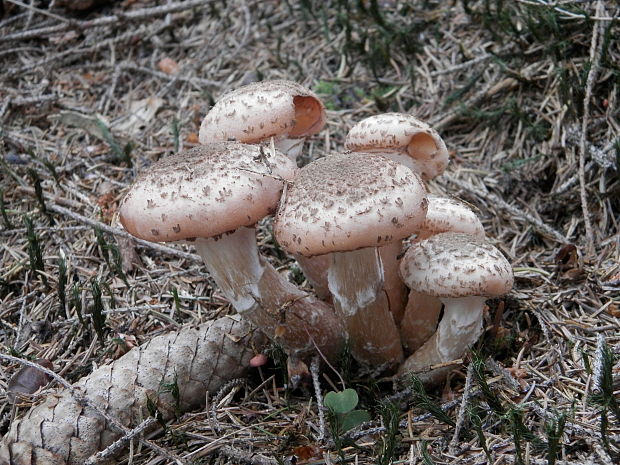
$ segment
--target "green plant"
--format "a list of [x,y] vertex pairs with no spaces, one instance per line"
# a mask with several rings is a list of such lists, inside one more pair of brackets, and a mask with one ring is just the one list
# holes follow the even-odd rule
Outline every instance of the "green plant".
[[507,421],[512,434],[515,447],[516,459],[516,463],[520,464],[524,464],[522,442],[525,441],[529,442],[536,448],[540,450],[544,449],[545,445],[537,436],[532,433],[528,427],[526,427],[523,420],[524,416],[524,412],[520,407],[515,405],[508,409],[504,417]]
[[600,350],[600,370],[596,370],[596,364],[595,362],[594,376],[599,378],[594,380],[595,386],[594,394],[590,395],[589,402],[600,407],[600,419],[601,439],[609,452],[610,448],[607,437],[607,432],[609,424],[608,412],[612,412],[618,422],[620,422],[620,406],[614,394],[613,375],[612,371],[615,361],[614,355],[608,345],[604,341],[597,351]]
[[428,441],[422,441],[421,450],[422,456],[422,460],[425,465],[435,465],[435,463],[430,455],[428,451]]
[[474,379],[478,385],[484,398],[495,413],[499,415],[504,415],[506,411],[500,399],[491,389],[486,380],[486,377],[484,371],[485,363],[483,358],[477,352],[472,352],[472,359]]
[[331,391],[326,394],[324,400],[324,404],[328,411],[328,419],[333,439],[342,462],[345,460],[343,449],[344,445],[344,433],[370,420],[370,414],[365,410],[357,410],[354,408],[358,405],[359,399],[357,392],[352,389],[345,389],[344,391],[338,392]]
[[160,386],[160,394],[169,393],[172,397],[174,401],[175,409],[175,416],[177,420],[181,417],[180,398],[180,393],[178,383],[178,378],[176,372],[172,381],[168,382],[162,382]]
[[78,319],[84,329],[87,329],[87,326],[83,318],[82,311],[82,306],[81,291],[79,286],[76,282],[72,288],[71,292],[72,296],[72,305],[74,308]]
[[58,261],[58,296],[60,304],[60,308],[63,313],[66,309],[66,294],[67,274],[67,270],[66,261],[64,256],[61,251]]
[[416,375],[412,375],[410,379],[410,384],[412,391],[414,405],[417,407],[425,410],[440,421],[454,427],[455,423],[441,408],[439,405],[432,401],[426,392],[422,382]]
[[93,324],[96,334],[98,335],[101,346],[104,346],[105,332],[105,314],[103,313],[104,309],[102,301],[102,295],[100,286],[97,280],[95,278],[91,283],[91,290],[93,298],[93,304],[91,314]]
[[129,167],[133,167],[133,163],[131,158],[131,154],[133,147],[131,143],[127,143],[122,149],[119,143],[114,137],[108,128],[103,121],[97,119],[96,122],[102,138],[106,141],[111,148],[114,153],[116,157],[117,162],[125,161]]
[[383,424],[385,428],[385,432],[381,439],[381,443],[377,461],[377,465],[390,465],[393,461],[398,443],[399,419],[399,408],[393,403],[388,401],[384,401],[379,404],[379,409],[382,419]]
[[566,413],[561,413],[554,419],[545,423],[545,431],[547,438],[547,461],[548,465],[554,465],[557,459],[560,442],[564,431],[566,420]]
[[40,211],[51,219],[49,223],[53,225],[53,221],[49,215],[47,211],[40,178],[36,170],[32,168],[28,168],[28,173],[32,181],[35,192],[35,195],[40,207]]
[[486,411],[476,402],[471,405],[467,412],[470,421],[476,433],[480,447],[482,448],[486,456],[489,463],[493,463],[493,461],[487,444],[485,434],[484,436],[483,421],[484,417],[486,417]]
[[28,249],[31,271],[35,274],[39,275],[44,283],[47,284],[47,279],[44,273],[44,264],[41,246],[32,221],[28,216],[24,216],[24,221],[28,243]]
[[109,254],[109,249],[101,228],[99,226],[95,226],[94,229],[96,240],[99,247],[102,258],[104,259],[109,268],[111,268]]
[[179,139],[180,141],[180,125],[179,121],[177,117],[174,117],[172,121],[171,130],[173,138],[173,141],[174,153],[178,153],[180,145]]
[[5,226],[6,229],[13,229],[13,226],[10,221],[7,213],[5,204],[4,199],[4,191],[1,187],[0,190],[0,213],[2,216]]

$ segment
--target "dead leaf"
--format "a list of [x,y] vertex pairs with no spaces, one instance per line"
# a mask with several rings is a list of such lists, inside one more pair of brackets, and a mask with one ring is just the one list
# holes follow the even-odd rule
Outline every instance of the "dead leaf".
[[193,144],[198,144],[199,142],[199,138],[198,134],[194,132],[191,132],[187,135],[186,140],[187,142]]
[[108,125],[98,117],[86,115],[75,111],[62,111],[59,116],[60,123],[67,126],[80,128],[86,130],[87,132],[101,140],[105,141],[104,128]]
[[[9,380],[7,389],[10,402],[14,403],[19,394],[24,394],[29,395],[33,394],[42,387],[46,385],[50,381],[50,377],[41,371],[33,367],[27,366],[17,371]],[[53,367],[52,363],[46,359],[36,359],[36,363],[51,370]]]
[[115,200],[115,193],[109,192],[97,197],[96,204],[100,207],[102,216],[106,223],[109,223],[112,219],[116,211],[117,207]]
[[619,318],[620,316],[620,309],[619,309],[617,304],[613,303],[607,307],[607,313],[616,318]]
[[147,97],[149,98],[131,102],[128,115],[125,118],[114,124],[115,129],[122,131],[131,135],[138,135],[142,128],[151,121],[159,109],[164,103],[163,99],[156,97]]
[[173,75],[178,73],[179,69],[178,63],[174,60],[167,57],[162,59],[158,62],[158,66],[159,70],[167,74]]
[[135,336],[131,335],[123,334],[118,334],[118,337],[114,339],[116,346],[114,354],[115,360],[125,354],[138,345],[138,342]]
[[121,237],[116,237],[119,252],[121,256],[122,268],[125,273],[129,273],[136,267],[140,268],[144,266],[141,259],[135,248],[135,243],[133,239]]
[[578,255],[576,246],[573,244],[568,244],[564,246],[556,253],[555,260],[556,263],[561,270],[566,270],[574,268],[578,266]]
[[294,448],[292,451],[292,454],[297,457],[297,463],[300,465],[309,461],[313,459],[317,459],[322,457],[322,452],[321,448],[313,444],[308,445],[300,446]]

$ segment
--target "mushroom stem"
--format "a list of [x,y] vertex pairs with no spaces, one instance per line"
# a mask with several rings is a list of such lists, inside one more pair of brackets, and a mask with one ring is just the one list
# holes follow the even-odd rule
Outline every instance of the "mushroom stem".
[[461,358],[469,347],[474,344],[482,332],[482,318],[486,297],[472,296],[471,297],[449,298],[440,298],[444,305],[444,314],[434,335],[418,350],[405,361],[399,369],[399,374],[404,374],[408,372],[422,372],[431,366]]
[[383,291],[384,277],[383,268],[377,248],[365,248],[354,251],[332,253],[332,263],[328,271],[328,287],[334,298],[334,306],[344,321],[350,339],[352,355],[361,363],[373,366],[392,365],[402,360],[403,354],[397,328],[389,308],[387,296]]
[[[407,296],[407,289],[398,272],[399,262],[398,257],[402,249],[402,241],[395,241],[377,249],[383,266],[384,278],[384,284],[383,289],[388,298],[390,311],[397,325],[402,318],[405,308]],[[294,254],[300,268],[320,299],[324,300],[328,300],[330,296],[328,285],[328,269],[331,262],[331,254],[326,254],[310,257],[305,257],[299,254]]]
[[328,300],[330,296],[328,285],[327,273],[331,260],[331,254],[326,254],[310,257],[306,257],[300,254],[293,254],[301,270],[314,290],[317,297],[323,300]]
[[379,255],[382,263],[384,275],[384,282],[383,289],[389,301],[389,309],[397,326],[401,322],[404,313],[407,300],[407,288],[399,274],[400,259],[398,258],[402,251],[402,241],[398,240],[378,248]]
[[274,145],[276,149],[280,151],[289,157],[292,161],[296,162],[298,156],[301,154],[304,143],[304,138],[284,138],[274,141]]
[[255,235],[255,229],[250,227],[240,227],[234,231],[210,238],[197,238],[194,243],[197,252],[202,258],[211,276],[229,301],[240,314],[244,315],[256,306],[256,297],[260,294],[258,284],[264,273],[265,267],[260,258]]
[[333,360],[338,355],[344,341],[342,325],[329,305],[302,291],[279,274],[272,265],[261,257],[256,243],[255,228],[241,227],[231,233],[224,234],[217,238],[198,238],[194,243],[213,279],[238,312],[246,318],[273,340],[278,340],[290,354],[306,353],[312,351],[315,344],[328,359]]
[[441,300],[437,297],[423,294],[411,289],[400,328],[401,338],[404,347],[410,353],[417,351],[433,334],[436,330],[441,311],[442,305]]

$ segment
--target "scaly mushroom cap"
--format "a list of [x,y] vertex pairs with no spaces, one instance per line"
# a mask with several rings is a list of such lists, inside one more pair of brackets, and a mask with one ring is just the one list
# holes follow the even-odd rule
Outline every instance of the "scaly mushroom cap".
[[483,239],[485,236],[484,228],[481,222],[474,212],[463,202],[455,198],[429,194],[428,197],[428,209],[426,217],[419,231],[423,237],[444,232],[462,232]]
[[426,213],[427,203],[424,186],[419,176],[406,167],[377,154],[367,154],[363,157],[351,154],[335,154],[310,163],[300,170],[292,185],[287,188],[277,214],[274,229],[277,240],[287,251],[307,256],[318,255],[338,251],[348,251],[368,247],[378,247],[408,236],[420,226]]
[[425,294],[439,297],[500,296],[509,292],[513,284],[513,274],[511,266],[501,252],[489,243],[468,234],[448,232],[435,235],[425,240],[412,244],[401,261],[400,271],[404,282],[412,289]]
[[281,138],[297,138],[306,137],[316,133],[324,126],[326,119],[325,107],[321,101],[313,92],[297,83],[284,80],[276,80],[253,83],[234,90],[222,96],[203,119],[199,134],[199,143],[203,143],[234,140],[245,143],[257,143],[270,137]]
[[406,165],[421,175],[423,179],[432,179],[443,173],[449,163],[449,156],[445,143],[438,133],[427,124],[410,115],[401,113],[387,113],[369,117],[356,124],[349,132],[345,141],[345,149],[357,152],[370,152],[381,153]]
[[231,142],[199,145],[189,150],[159,160],[136,180],[123,200],[120,209],[120,220],[126,230],[134,236],[153,242],[182,240],[198,237],[212,237],[245,226],[253,225],[259,220],[275,211],[285,182],[276,178],[291,179],[296,169],[293,162],[280,152],[268,150],[262,147]]

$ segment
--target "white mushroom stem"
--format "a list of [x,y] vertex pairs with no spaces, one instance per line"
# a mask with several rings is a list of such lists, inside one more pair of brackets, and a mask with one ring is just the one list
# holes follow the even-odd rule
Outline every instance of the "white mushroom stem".
[[420,373],[425,371],[431,366],[458,359],[464,356],[468,348],[474,344],[482,333],[483,308],[487,297],[473,296],[471,297],[449,298],[440,298],[444,305],[444,315],[434,335],[418,350],[401,365],[399,373],[415,372]]
[[194,244],[197,252],[202,258],[212,277],[220,289],[238,312],[243,315],[252,310],[256,305],[255,296],[259,296],[258,284],[262,277],[265,270],[264,264],[260,258],[257,246],[254,228],[242,227],[231,233],[227,233],[213,238],[197,238]]
[[401,361],[403,357],[402,349],[397,328],[389,308],[387,296],[383,291],[384,276],[382,263],[376,248],[365,248],[354,251],[332,253],[332,263],[328,271],[328,281],[329,289],[334,298],[334,307],[344,321],[350,339],[352,355],[361,363],[373,366],[392,365]]
[[296,162],[298,156],[301,154],[303,147],[305,139],[301,138],[282,138],[284,139],[275,140],[274,143],[275,148],[288,156],[292,161]]
[[260,329],[273,340],[278,340],[291,355],[312,351],[315,343],[326,357],[333,360],[338,354],[343,342],[343,328],[332,308],[327,304],[300,290],[276,271],[271,264],[261,257],[257,247],[254,228],[242,227],[231,233],[224,234],[216,238],[197,238],[194,244],[215,282],[237,311]]
[[404,315],[401,324],[401,339],[404,347],[410,353],[415,352],[435,333],[440,315],[442,306],[441,300],[437,297],[423,294],[411,289],[408,299]]
[[[389,309],[393,316],[395,322],[398,324],[402,318],[404,313],[407,299],[407,289],[398,272],[399,262],[398,257],[402,250],[402,245],[401,241],[395,241],[387,245],[378,248],[379,255],[383,266],[384,280],[383,290],[388,298],[389,305]],[[305,257],[299,254],[294,254],[300,268],[320,299],[327,300],[330,296],[328,282],[328,269],[332,261],[331,254],[327,254],[311,257]]]

